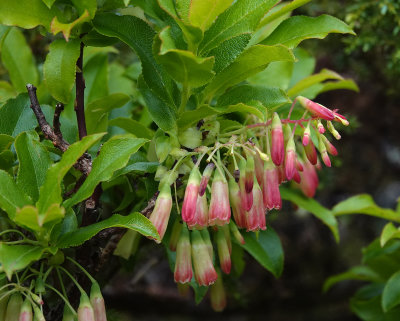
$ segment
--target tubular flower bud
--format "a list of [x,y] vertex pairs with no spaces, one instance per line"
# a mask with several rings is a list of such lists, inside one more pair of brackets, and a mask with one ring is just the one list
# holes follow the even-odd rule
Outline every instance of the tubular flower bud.
[[33,319],[32,307],[30,302],[29,299],[25,299],[21,307],[21,310],[19,316],[19,321],[32,321]]
[[152,213],[149,218],[149,219],[153,224],[156,228],[160,236],[160,240],[155,242],[160,243],[165,233],[168,223],[171,211],[172,205],[172,199],[171,195],[170,186],[166,183],[161,186],[160,192],[157,198],[154,209]]
[[[34,316],[34,320],[37,321],[46,321],[42,311],[37,305],[33,305]],[[95,319],[87,319],[91,321]],[[81,321],[81,319],[77,319],[79,320],[77,321]],[[86,321],[86,319],[82,319],[84,321]]]
[[334,121],[341,122],[344,126],[348,126],[349,125],[349,121],[342,115],[338,113],[334,112],[333,111],[334,117]]
[[[8,298],[9,300],[8,296],[4,296],[6,297],[2,297],[2,299],[0,299],[0,320],[5,320],[5,315],[7,308]],[[4,293],[0,293],[1,297]],[[1,285],[3,285],[2,283]]]
[[215,167],[215,164],[213,163],[209,163],[204,170],[203,173],[200,184],[199,190],[199,194],[200,196],[204,195],[205,192],[210,178],[213,171]]
[[278,168],[271,163],[267,163],[265,167],[264,179],[263,194],[263,201],[264,207],[270,210],[275,209],[279,210],[282,206],[282,202],[280,193],[279,188],[279,172]]
[[65,304],[63,313],[63,317],[62,321],[75,321],[76,319],[75,315],[73,313],[70,308],[66,305]]
[[200,176],[197,166],[195,166],[190,174],[185,192],[184,199],[182,207],[182,217],[183,221],[188,222],[192,221],[195,214],[198,194],[199,194]]
[[255,157],[254,155],[255,166],[255,170],[256,178],[260,186],[262,186],[263,182],[263,177],[264,163],[259,154],[260,153],[256,153]]
[[332,122],[327,122],[327,125],[328,129],[334,137],[336,140],[340,140],[341,139],[341,135],[339,133],[335,128]]
[[303,167],[301,162],[296,158],[296,170],[300,172],[303,171]]
[[218,277],[214,267],[206,245],[203,240],[199,231],[193,229],[192,234],[192,255],[196,282],[201,286],[208,286],[214,283]]
[[104,298],[103,297],[99,286],[97,282],[94,282],[92,285],[90,295],[90,299],[91,305],[93,308],[95,317],[95,321],[107,321],[106,311],[105,306]]
[[178,243],[177,247],[176,256],[176,261],[175,265],[174,276],[175,282],[180,283],[187,283],[191,281],[193,274],[192,270],[191,247],[189,232],[187,228],[183,226],[181,233]]
[[7,307],[5,318],[6,321],[17,321],[19,320],[19,316],[23,302],[22,298],[20,293],[14,293],[10,298]]
[[252,207],[253,203],[252,193],[246,193],[245,186],[245,177],[246,165],[246,161],[245,159],[241,159],[239,163],[239,169],[240,173],[239,182],[240,194],[241,200],[241,204],[245,211],[249,211]]
[[182,224],[179,219],[176,219],[173,226],[170,239],[169,245],[169,249],[174,252],[176,251],[177,244],[181,233],[182,228]]
[[275,111],[272,122],[271,139],[271,156],[273,163],[277,166],[281,165],[284,159],[284,140],[282,126],[281,121],[278,114]]
[[322,138],[322,135],[320,135],[319,140],[319,149],[321,156],[322,160],[327,167],[331,167],[331,162],[327,152],[327,150]]
[[231,259],[227,241],[225,237],[224,231],[222,229],[218,229],[216,236],[216,240],[218,251],[219,262],[220,262],[221,269],[225,274],[229,274],[231,270]]
[[200,231],[202,238],[207,248],[207,250],[210,256],[211,260],[212,262],[213,260],[214,255],[213,252],[213,246],[210,237],[210,235],[207,229],[205,229]]
[[288,141],[286,149],[285,166],[285,175],[287,180],[290,181],[293,177],[295,175],[296,169],[296,153],[294,140],[293,136],[291,136]]
[[226,306],[227,301],[226,299],[226,295],[223,283],[222,277],[220,272],[218,272],[218,277],[216,281],[210,288],[210,298],[211,306],[214,311],[219,312],[223,311]]
[[328,153],[332,155],[333,156],[337,156],[338,154],[337,150],[331,142],[323,135],[321,135],[322,137],[323,143],[324,143]]
[[189,228],[191,229],[195,228],[200,230],[207,226],[208,224],[208,208],[207,199],[206,195],[202,194],[204,195],[198,197],[197,199],[196,210],[195,215],[192,221],[187,223]]
[[279,184],[285,182],[287,180],[285,174],[285,169],[284,165],[279,165],[281,166],[276,167],[278,171],[279,183]]
[[307,146],[309,143],[311,139],[311,133],[310,126],[310,122],[308,122],[307,126],[304,131],[303,133],[303,137],[302,142],[303,146]]
[[253,157],[249,155],[247,158],[246,164],[245,177],[245,189],[246,193],[251,193],[253,188],[254,182],[254,172],[255,164],[254,159]]
[[300,172],[301,180],[300,184],[299,182],[299,187],[305,196],[312,198],[314,196],[319,183],[318,176],[314,166],[308,162],[306,160],[303,164],[304,170],[301,174]]
[[253,197],[254,203],[251,209],[247,214],[247,231],[251,231],[264,230],[266,229],[265,212],[265,211],[263,203],[263,194],[258,184],[259,183],[256,183],[253,189]]
[[230,230],[228,225],[225,225],[220,228],[223,230],[226,241],[227,241],[229,252],[231,255],[232,249],[232,243],[231,239]]
[[78,308],[78,321],[96,321],[93,308],[90,303],[89,299],[86,293],[82,293],[81,296],[80,300],[80,304]]
[[314,102],[302,96],[297,96],[297,101],[314,116],[327,120],[333,120],[334,116],[333,111],[320,104]]
[[318,159],[316,150],[314,145],[312,141],[310,141],[308,145],[304,146],[305,153],[307,157],[307,158],[312,165],[316,165]]
[[299,172],[299,171],[296,170],[294,175],[293,178],[294,181],[299,184],[301,182],[301,178]]
[[232,233],[237,242],[243,245],[245,244],[245,241],[243,237],[238,229],[236,225],[233,221],[230,221],[229,225],[231,233]]
[[246,226],[246,212],[242,205],[241,204],[241,195],[240,190],[238,185],[233,178],[229,178],[229,188],[230,202],[232,209],[233,215],[236,223],[239,228],[245,228]]
[[318,120],[317,123],[317,127],[318,131],[320,134],[324,134],[325,132],[325,128],[320,120]]
[[212,186],[210,207],[209,212],[209,225],[223,225],[229,223],[231,212],[229,201],[229,196],[228,185],[225,177],[218,169],[214,175]]

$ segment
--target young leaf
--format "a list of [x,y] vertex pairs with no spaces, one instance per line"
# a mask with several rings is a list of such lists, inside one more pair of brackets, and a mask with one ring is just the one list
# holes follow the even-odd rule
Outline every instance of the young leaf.
[[255,45],[246,50],[230,65],[214,77],[210,84],[205,89],[205,96],[208,100],[215,95],[222,93],[228,88],[265,69],[271,61],[294,61],[294,57],[291,51],[285,47],[280,45],[274,46]]
[[241,34],[254,32],[261,18],[279,1],[277,0],[238,0],[228,9],[222,13],[205,33],[204,38],[199,47],[199,54],[204,55],[224,41],[237,36]]
[[84,60],[84,76],[86,88],[85,91],[85,103],[89,103],[93,101],[104,97],[108,95],[109,91],[108,84],[108,57],[106,52],[95,53],[86,63],[86,65]]
[[19,161],[19,165],[17,179],[17,184],[21,190],[31,197],[34,202],[39,198],[39,190],[44,182],[47,171],[51,164],[50,156],[46,148],[40,143],[38,135],[34,132],[35,134],[27,132],[23,132],[15,139],[15,147]]
[[127,132],[134,135],[139,138],[153,139],[152,138],[154,134],[153,131],[145,126],[140,122],[137,121],[130,118],[127,118],[119,117],[109,121],[108,125],[111,126],[115,126],[119,127],[123,129]]
[[89,175],[77,192],[73,196],[72,198],[68,199],[64,202],[64,206],[68,208],[89,197],[93,192],[96,186],[101,182],[109,180],[115,171],[125,166],[129,160],[130,156],[148,141],[145,139],[137,138],[129,134],[114,136],[102,146],[99,156],[93,161],[92,169]]
[[90,18],[89,13],[86,9],[78,18],[73,21],[69,23],[62,23],[58,20],[57,16],[52,20],[50,28],[51,28],[51,32],[55,35],[56,35],[60,32],[62,33],[66,41],[68,41],[72,30],[73,29],[81,25],[86,22],[90,21]]
[[189,17],[188,17],[191,24],[200,28],[203,30],[207,30],[217,17],[223,12],[232,4],[233,0],[192,0],[190,4],[190,8],[188,13]]
[[271,63],[266,69],[255,75],[247,79],[247,83],[248,82],[252,84],[270,87],[277,87],[285,91],[288,89],[289,85],[293,72],[294,63],[289,61],[277,61]]
[[6,212],[12,220],[15,216],[17,209],[28,205],[32,204],[31,200],[24,194],[16,184],[11,176],[6,172],[0,169],[0,208]]
[[12,83],[17,92],[26,92],[26,84],[29,83],[37,84],[39,80],[39,76],[30,47],[27,44],[22,32],[16,28],[12,28],[5,38],[2,46],[1,55],[2,61],[9,74]]
[[44,80],[49,91],[55,99],[65,104],[69,102],[71,98],[71,93],[75,80],[76,62],[79,56],[80,50],[80,41],[75,39],[67,42],[63,39],[53,41],[50,45],[49,52],[43,67],[44,76]]
[[126,216],[122,216],[118,214],[114,214],[109,218],[100,222],[90,225],[62,235],[55,245],[60,248],[67,248],[81,245],[101,231],[108,228],[115,227],[120,227],[130,229],[136,231],[145,236],[156,239],[160,239],[157,231],[151,222],[144,216],[137,211]]
[[62,202],[61,189],[62,180],[69,170],[84,153],[93,145],[103,137],[104,133],[100,133],[84,137],[82,140],[70,145],[66,152],[63,155],[60,161],[52,166],[47,173],[45,181],[40,190],[38,202],[36,204],[40,214],[45,214],[54,203],[59,204]]
[[77,9],[78,9],[78,13],[81,15],[87,10],[90,15],[91,18],[94,18],[97,8],[97,1],[95,0],[72,0],[72,2]]
[[267,45],[281,44],[286,46],[291,49],[295,48],[303,40],[312,38],[323,39],[330,33],[348,33],[354,35],[356,35],[347,24],[336,18],[328,15],[322,15],[318,17],[296,16],[291,17],[285,20],[264,40],[260,43]]
[[273,274],[277,279],[282,273],[283,269],[284,255],[282,245],[280,241],[279,237],[275,231],[268,225],[267,230],[258,232],[258,239],[255,233],[242,233],[245,240],[245,244],[240,244],[243,248],[257,260],[262,266]]
[[311,198],[307,198],[302,195],[296,191],[288,188],[281,187],[280,190],[282,198],[292,202],[311,213],[319,219],[326,225],[330,228],[334,236],[336,241],[339,242],[339,234],[337,221],[335,217],[331,211],[323,206],[315,200]]
[[59,206],[59,204],[54,204],[49,207],[46,213],[40,214],[37,208],[33,206],[29,205],[25,206],[21,209],[17,209],[16,215],[14,220],[17,224],[21,226],[29,229],[35,232],[40,232],[46,224],[49,230],[51,229],[50,223],[52,225],[56,224],[61,221],[65,213],[65,209]]
[[392,222],[390,222],[386,224],[382,231],[380,239],[380,243],[382,247],[385,246],[388,241],[394,239],[399,239],[400,237],[400,230],[394,226]]
[[382,307],[384,312],[387,312],[393,308],[400,304],[400,271],[391,276],[389,280],[387,282],[384,288],[382,296]]
[[157,60],[163,65],[165,69],[175,81],[187,85],[192,88],[199,87],[206,84],[214,75],[213,69],[214,61],[214,57],[203,58],[197,57],[190,51],[176,49],[170,27],[167,27],[159,33],[154,45],[158,53]]

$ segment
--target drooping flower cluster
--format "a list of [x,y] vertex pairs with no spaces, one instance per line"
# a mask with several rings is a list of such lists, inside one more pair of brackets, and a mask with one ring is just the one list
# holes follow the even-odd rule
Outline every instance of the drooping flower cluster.
[[[282,202],[279,186],[283,183],[291,181],[308,197],[314,197],[318,184],[317,171],[321,166],[318,155],[326,166],[331,167],[330,155],[337,156],[337,150],[325,135],[325,126],[337,140],[341,137],[331,122],[335,121],[347,126],[348,122],[342,115],[308,99],[300,96],[296,99],[305,110],[304,116],[296,120],[290,119],[292,108],[286,118],[282,120],[276,112],[263,123],[250,123],[242,128],[217,136],[214,145],[210,147],[205,144],[183,155],[176,162],[168,177],[177,177],[172,174],[184,164],[186,168],[191,168],[183,194],[176,192],[177,206],[182,200],[181,216],[176,219],[171,233],[169,246],[172,251],[176,251],[175,282],[188,283],[194,278],[199,285],[211,285],[217,280],[218,274],[215,266],[213,243],[217,250],[220,269],[226,274],[230,273],[231,267],[232,235],[240,243],[244,243],[244,239],[239,230],[256,231],[267,229],[266,215],[269,210],[281,210]],[[160,192],[150,219],[157,229],[162,240],[166,231],[172,207],[171,180],[165,179],[160,182]],[[218,299],[214,304],[220,308],[226,294],[215,294],[221,292],[222,281],[215,286],[214,295],[210,296]]]

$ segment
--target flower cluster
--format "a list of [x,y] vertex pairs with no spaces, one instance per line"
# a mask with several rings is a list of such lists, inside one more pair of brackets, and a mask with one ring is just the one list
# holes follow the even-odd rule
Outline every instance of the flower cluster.
[[[172,229],[169,245],[172,251],[176,250],[175,281],[181,283],[188,283],[194,278],[199,285],[207,286],[215,283],[216,290],[210,295],[215,301],[211,304],[221,310],[224,300],[222,280],[216,283],[219,273],[215,267],[213,248],[213,243],[217,250],[220,269],[226,274],[230,274],[231,266],[232,235],[239,243],[244,243],[244,239],[239,230],[257,231],[266,229],[266,213],[272,209],[281,210],[282,202],[279,186],[283,183],[291,181],[308,197],[314,197],[318,184],[317,170],[321,167],[320,157],[325,166],[331,167],[330,155],[337,156],[337,150],[325,135],[325,126],[335,139],[340,139],[340,135],[334,127],[333,122],[339,122],[347,126],[349,122],[340,114],[308,99],[300,96],[294,102],[287,118],[283,119],[276,112],[263,123],[250,123],[239,129],[216,136],[214,146],[199,146],[192,152],[188,152],[178,159],[167,178],[160,181],[160,192],[150,219],[157,229],[162,240],[165,234],[173,205],[171,189],[173,173],[183,166],[191,168],[188,176],[184,195],[175,189],[178,209],[183,196],[181,212]],[[298,120],[289,119],[296,101],[305,109],[303,116]]]

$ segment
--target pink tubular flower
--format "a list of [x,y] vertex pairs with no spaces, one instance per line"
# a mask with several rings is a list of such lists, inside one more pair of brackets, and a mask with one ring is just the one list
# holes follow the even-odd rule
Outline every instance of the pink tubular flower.
[[207,250],[212,261],[213,261],[213,255],[214,257],[213,250],[213,246],[210,237],[210,235],[207,229],[204,229],[200,231],[202,238],[207,248]]
[[80,304],[78,310],[78,321],[95,321],[95,317],[93,308],[90,303],[88,296],[84,293],[81,294]]
[[277,167],[276,166],[278,173],[279,181],[279,185],[280,184],[284,182],[287,181],[285,173],[285,168],[283,163],[282,165],[281,165]]
[[253,157],[249,155],[247,158],[246,164],[245,177],[245,189],[246,193],[251,193],[253,188],[254,182],[254,174],[255,162]]
[[208,286],[214,283],[218,276],[212,263],[212,260],[210,256],[208,251],[207,246],[203,240],[201,235],[199,231],[193,229],[192,233],[192,249],[191,247],[192,252],[193,264],[194,268],[195,278],[197,282],[200,286]]
[[244,209],[241,204],[241,195],[240,190],[238,185],[233,178],[229,178],[229,188],[230,202],[232,209],[233,215],[236,223],[239,228],[245,228],[246,226],[246,213]]
[[[33,320],[33,316],[32,307],[30,302],[29,299],[25,299],[25,300],[22,305],[21,308],[18,321],[31,321]],[[1,312],[0,314],[4,312],[2,311],[0,311]]]
[[238,229],[237,225],[232,221],[229,224],[230,230],[232,234],[238,243],[242,244],[243,246],[245,243],[245,241],[243,237]]
[[342,115],[336,112],[333,112],[334,116],[334,121],[341,122],[344,126],[348,126],[349,125],[349,121]]
[[226,300],[226,296],[224,287],[222,277],[220,272],[218,272],[218,277],[216,281],[210,288],[210,298],[211,306],[214,311],[219,312],[223,311],[226,306],[227,301]]
[[325,132],[325,128],[320,120],[318,120],[317,123],[317,127],[318,131],[320,134],[324,134]]
[[293,178],[294,181],[299,184],[301,181],[301,177],[299,171],[296,170],[294,175]]
[[327,152],[327,149],[325,145],[324,141],[322,137],[324,137],[323,135],[319,135],[319,151],[321,155],[322,160],[327,167],[331,167],[331,162]]
[[95,321],[107,321],[107,319],[104,300],[103,296],[102,296],[100,288],[97,282],[96,282],[92,284],[92,286],[90,296],[90,301],[93,308],[95,317]]
[[195,214],[198,194],[199,194],[200,178],[200,174],[196,165],[190,174],[185,192],[184,199],[182,207],[182,217],[183,221],[188,222],[192,221]]
[[271,156],[273,163],[277,166],[281,165],[284,159],[284,153],[285,155],[284,146],[284,140],[282,126],[281,121],[278,114],[275,111],[272,122],[271,139]]
[[305,153],[307,157],[307,158],[312,165],[316,165],[318,159],[316,150],[314,145],[312,141],[310,141],[308,145],[304,146]]
[[218,251],[218,255],[221,269],[225,274],[229,274],[231,270],[231,260],[230,253],[227,241],[225,237],[225,233],[224,232],[221,228],[217,230],[216,240]]
[[172,205],[172,199],[171,195],[170,186],[165,182],[160,189],[160,192],[157,198],[154,209],[152,213],[149,218],[149,219],[153,224],[156,228],[160,236],[160,240],[155,242],[160,243],[165,233],[168,223],[171,211]]
[[190,241],[189,232],[185,225],[182,229],[180,237],[177,246],[176,256],[176,260],[174,274],[174,278],[175,282],[180,283],[187,283],[191,281],[193,274],[192,270],[191,249],[191,245]]
[[201,196],[205,193],[207,186],[208,183],[215,166],[215,164],[213,163],[209,163],[204,170],[201,179],[199,190],[199,195]]
[[303,164],[304,170],[301,174],[300,172],[301,180],[300,184],[299,182],[299,187],[305,196],[309,197],[310,198],[314,197],[317,188],[319,183],[318,176],[314,166],[308,162],[306,160]]
[[314,116],[327,120],[333,120],[334,116],[333,111],[320,104],[314,102],[302,96],[297,96],[297,101]]
[[209,225],[223,225],[229,223],[231,212],[229,201],[229,196],[228,185],[225,177],[218,168],[215,173],[213,179],[211,195],[211,199],[209,213]]
[[333,156],[337,156],[338,154],[337,150],[334,146],[325,136],[321,135],[322,137],[323,142],[325,145],[327,152]]
[[239,180],[240,195],[241,199],[241,206],[245,209],[243,210],[248,211],[252,208],[253,202],[252,193],[246,193],[245,182],[246,164],[246,160],[244,158],[240,160],[239,165],[239,171],[240,175]]
[[305,146],[307,146],[308,145],[310,140],[311,140],[311,133],[310,126],[310,122],[308,122],[307,126],[304,131],[303,134],[302,144]]
[[292,179],[295,174],[296,170],[296,153],[294,139],[292,135],[288,140],[286,149],[285,166],[285,175],[288,181]]
[[247,214],[247,231],[251,231],[264,230],[266,229],[265,212],[263,201],[263,195],[258,183],[254,185],[253,192],[253,197],[254,203],[251,209]]
[[279,172],[278,168],[271,163],[267,163],[265,167],[264,179],[263,194],[263,201],[264,207],[270,210],[275,209],[279,210],[282,206],[282,202],[280,193],[279,188]]
[[196,211],[192,221],[188,222],[187,223],[189,228],[192,229],[194,228],[200,230],[207,226],[208,224],[208,209],[207,198],[205,194],[202,195],[197,198]]

